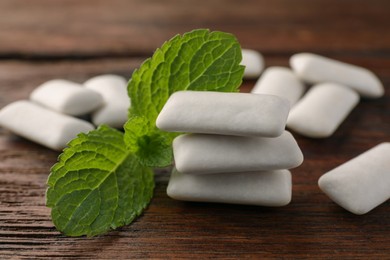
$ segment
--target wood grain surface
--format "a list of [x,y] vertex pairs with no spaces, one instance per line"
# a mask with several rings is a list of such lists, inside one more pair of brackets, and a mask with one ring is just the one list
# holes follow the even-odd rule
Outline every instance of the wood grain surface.
[[[145,213],[130,225],[94,238],[72,238],[63,236],[52,225],[49,209],[45,207],[46,180],[51,167],[56,161],[58,153],[18,137],[0,128],[0,259],[68,258],[85,259],[186,259],[190,258],[261,259],[390,259],[390,205],[388,201],[364,216],[356,216],[337,206],[318,189],[317,182],[321,175],[379,143],[390,141],[390,1],[287,0],[205,1],[186,0],[178,1],[114,0],[110,1],[44,0],[27,1],[15,0],[1,0],[0,5],[0,108],[13,101],[26,98],[35,87],[47,80],[60,77],[81,83],[90,77],[104,73],[115,73],[129,78],[133,70],[161,44],[176,34],[196,28],[207,28],[235,33],[243,47],[259,50],[264,54],[267,66],[287,66],[290,55],[296,52],[311,51],[368,68],[378,75],[386,88],[386,96],[375,100],[362,100],[331,138],[316,140],[294,134],[305,156],[303,165],[293,170],[293,195],[291,205],[279,208],[184,202],[169,199],[165,192],[169,176],[169,169],[156,170],[156,186],[154,198]],[[241,91],[249,91],[255,81],[245,81]]]

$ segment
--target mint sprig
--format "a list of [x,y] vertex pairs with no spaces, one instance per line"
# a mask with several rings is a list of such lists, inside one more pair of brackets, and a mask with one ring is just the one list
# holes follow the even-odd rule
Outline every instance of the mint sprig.
[[156,167],[169,165],[172,161],[172,140],[177,134],[163,132],[156,128],[155,121],[164,104],[172,93],[179,90],[202,90],[232,92],[237,91],[242,79],[244,67],[240,65],[241,57],[241,49],[234,35],[221,32],[210,32],[206,30],[196,30],[182,35],[178,35],[166,43],[159,49],[134,72],[128,86],[128,90],[132,103],[129,113],[129,119],[124,128],[124,134],[107,126],[101,126],[97,129],[86,134],[80,134],[70,142],[59,158],[58,162],[52,168],[47,183],[46,205],[51,208],[52,220],[58,230],[69,236],[94,236],[130,223],[146,208],[152,196],[154,187],[153,170],[147,166]]

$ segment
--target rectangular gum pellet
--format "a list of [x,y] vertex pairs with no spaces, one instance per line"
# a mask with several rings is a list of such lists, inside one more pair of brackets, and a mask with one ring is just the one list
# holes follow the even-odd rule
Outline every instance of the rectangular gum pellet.
[[378,145],[325,174],[320,178],[318,183],[321,190],[335,202],[347,210],[355,214],[361,215],[370,211],[390,198],[390,143],[386,142]]
[[127,82],[124,78],[120,76],[107,74],[94,77],[86,81],[83,85],[87,88],[100,93],[104,100],[104,105],[92,113],[92,121],[95,125],[99,125],[106,124],[112,127],[119,128],[123,127],[128,118],[127,116],[130,105],[130,100],[127,94]]
[[294,138],[289,132],[285,131],[281,136],[275,138],[253,137],[230,136],[201,134],[192,134],[182,135],[176,138],[173,143],[173,149],[176,167],[179,172],[190,174],[205,174],[225,172],[240,172],[281,169],[289,169],[299,166],[303,160],[303,155]]
[[157,127],[166,131],[216,134],[246,136],[255,136],[276,137],[283,133],[289,111],[289,101],[272,95],[260,95],[244,93],[228,93],[201,91],[180,91],[171,95],[159,115],[156,122]]
[[89,113],[103,105],[103,99],[100,94],[92,90],[85,88],[80,84],[66,80],[60,79],[55,79],[46,82],[36,88],[30,95],[30,100],[55,111],[66,114],[76,116],[84,115]]
[[291,178],[291,173],[287,170],[283,170],[260,172],[226,173],[207,175],[191,175],[180,173],[174,168],[167,188],[167,195],[174,199],[188,201],[206,202],[227,203],[277,207],[287,205],[291,200],[291,191],[292,187]]
[[355,90],[362,96],[368,98],[377,98],[384,95],[384,87],[376,75],[370,71],[364,68],[332,59],[311,53],[300,53],[293,55],[290,59],[290,64],[295,73],[304,81],[314,84],[326,82],[333,82],[347,86]]
[[242,58],[241,65],[245,66],[244,74],[244,78],[258,78],[261,74],[261,73],[264,68],[264,59],[263,57],[258,51],[249,49],[242,49]]
[[260,94],[275,95],[288,100],[290,102],[290,106],[293,106],[299,99],[302,95],[305,90],[305,86],[295,74],[289,68],[281,67],[268,67],[263,73],[256,83],[251,92],[251,93],[256,94]]
[[70,140],[76,137],[79,132],[87,132],[94,129],[93,125],[85,121],[50,110],[28,101],[23,100],[12,103],[0,110],[0,126],[1,126],[25,138],[45,146],[54,150],[62,150]]
[[331,136],[352,110],[359,103],[359,95],[354,90],[338,84],[330,83],[322,83],[312,87],[298,103],[292,108],[287,121],[287,127],[297,133],[314,138],[325,138]]

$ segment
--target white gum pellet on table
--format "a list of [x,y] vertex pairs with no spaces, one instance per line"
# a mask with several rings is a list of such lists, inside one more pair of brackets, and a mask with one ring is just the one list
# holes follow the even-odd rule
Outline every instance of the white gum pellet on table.
[[98,92],[85,88],[80,84],[66,80],[60,79],[55,79],[46,82],[36,88],[30,95],[30,100],[55,111],[70,115],[77,116],[84,115],[91,112],[99,107],[103,104],[103,97]]
[[390,198],[390,143],[382,143],[367,151],[323,175],[319,180],[319,186],[323,192],[329,196],[333,201],[352,213],[361,215],[370,211]]
[[87,132],[94,129],[93,125],[86,121],[66,115],[53,111],[29,101],[23,100],[21,101],[17,101],[8,105],[1,110],[0,111],[0,126],[5,128],[16,134],[54,150],[61,150],[66,147],[67,143],[74,138],[81,132]]
[[264,59],[262,55],[257,51],[248,49],[242,49],[242,58],[241,65],[245,66],[244,74],[244,78],[256,78],[260,76],[264,68]]
[[282,170],[259,172],[226,173],[203,175],[193,175],[180,173],[175,169],[173,169],[167,189],[167,193],[169,197],[179,200],[205,202],[210,202],[227,203],[277,207],[287,205],[291,200],[292,187],[291,174],[288,170]]
[[272,95],[259,95],[247,93],[227,93],[203,91],[180,91],[171,95],[159,115],[156,121],[157,127],[163,130],[173,132],[184,132],[247,136],[255,136],[276,137],[281,135],[284,131],[289,110],[289,102],[285,99],[280,98]]
[[120,76],[107,74],[94,77],[86,81],[83,85],[87,88],[100,93],[103,98],[104,102],[102,106],[92,113],[92,122],[97,126],[102,124],[106,124],[112,127],[118,128],[122,127],[127,120],[128,110],[130,106],[130,100],[127,93],[127,82],[125,78]]
[[294,138],[289,132],[285,131],[281,136],[274,138],[233,136],[201,134],[190,134],[182,135],[174,139],[173,146],[175,165],[178,171],[182,173],[197,174],[239,172],[282,169],[289,169],[299,166],[303,160],[303,155],[297,143]]
[[303,80],[308,83],[315,84],[317,83],[330,82],[338,83],[349,87],[358,92],[362,97],[371,98],[377,98],[384,95],[384,87],[376,75],[368,69],[342,62],[318,55],[310,53],[300,53],[293,55],[290,59],[290,65],[295,73]]
[[288,117],[287,124],[288,128],[302,135],[314,138],[323,138],[331,136],[352,110],[359,103],[359,95],[353,90],[347,87],[333,83],[322,83],[312,87],[298,103],[292,108]]
[[301,80],[295,75],[291,69],[284,67],[278,67],[270,67],[265,70],[252,89],[251,93],[256,94],[262,94],[275,95],[288,100],[291,107],[296,103],[305,91],[305,87]]

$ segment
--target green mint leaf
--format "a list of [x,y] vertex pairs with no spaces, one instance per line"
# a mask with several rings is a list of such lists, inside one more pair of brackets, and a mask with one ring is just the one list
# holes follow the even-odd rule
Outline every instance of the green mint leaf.
[[166,166],[166,162],[170,162],[173,160],[172,149],[171,150],[172,137],[167,134],[159,134],[154,126],[144,117],[131,117],[124,126],[126,133],[124,140],[129,150],[137,156],[140,160],[141,164],[152,167],[158,165]]
[[69,145],[59,157],[59,162],[53,166],[47,182],[49,187],[46,196],[46,205],[52,209],[51,214],[53,222],[58,230],[69,236],[79,236],[83,235],[94,236],[130,223],[146,208],[153,194],[154,182],[152,170],[141,165],[136,157],[128,150],[121,132],[102,125],[98,129],[85,134],[79,134]]
[[[133,148],[143,164],[156,167],[168,166],[172,161],[172,155],[171,141],[176,134],[168,133],[158,130],[155,126],[156,118],[169,97],[173,93],[180,90],[197,90],[231,92],[236,92],[242,81],[244,69],[240,64],[242,58],[240,45],[233,35],[221,32],[211,32],[201,29],[187,33],[182,36],[178,35],[173,38],[156,51],[152,57],[144,62],[139,69],[134,71],[128,86],[128,92],[132,103],[129,113],[130,119],[125,128],[125,137],[129,146]],[[132,117],[143,117],[142,121],[133,121]],[[135,130],[133,128],[148,129],[148,131]]]

